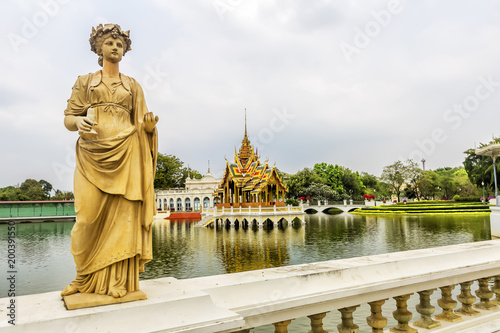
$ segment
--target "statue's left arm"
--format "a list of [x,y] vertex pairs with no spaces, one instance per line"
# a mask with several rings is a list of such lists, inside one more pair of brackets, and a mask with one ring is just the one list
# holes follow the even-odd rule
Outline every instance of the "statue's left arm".
[[146,215],[142,225],[148,230],[151,223],[156,212],[156,206],[154,198],[154,181],[158,149],[158,138],[156,124],[159,118],[148,111],[141,86],[133,79],[131,79],[133,87],[134,107],[134,121],[139,137],[141,147],[140,150],[144,164],[143,173],[143,188],[145,211]]

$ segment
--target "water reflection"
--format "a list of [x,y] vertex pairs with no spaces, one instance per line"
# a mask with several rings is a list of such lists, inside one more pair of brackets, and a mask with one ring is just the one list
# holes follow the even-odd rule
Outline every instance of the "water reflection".
[[[333,216],[319,213],[306,216],[306,225],[297,224],[271,229],[248,228],[230,229],[220,228],[210,229],[195,227],[192,220],[174,221],[157,219],[153,224],[153,259],[146,267],[146,272],[141,274],[141,280],[169,276],[180,279],[236,272],[352,257],[486,240],[490,238],[489,216],[442,215],[430,216],[394,216],[388,217],[358,216],[345,213]],[[70,250],[70,234],[73,223],[62,222],[58,223],[17,224],[16,253],[18,265],[18,295],[60,290],[75,277],[75,266]],[[7,235],[7,225],[0,225],[0,246],[6,249]],[[0,297],[6,297],[6,289],[1,289]]]

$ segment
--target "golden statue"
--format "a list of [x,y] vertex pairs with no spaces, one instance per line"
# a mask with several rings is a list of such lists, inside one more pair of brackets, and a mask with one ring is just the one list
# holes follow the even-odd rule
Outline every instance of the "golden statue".
[[147,110],[141,86],[132,78],[119,73],[119,63],[126,52],[130,50],[129,31],[122,31],[119,25],[107,24],[92,29],[90,41],[91,50],[98,54],[102,70],[86,75],[78,76],[65,112],[64,124],[69,131],[79,131],[80,136],[76,144],[76,166],[74,178],[74,186],[76,221],[71,234],[71,249],[76,265],[76,279],[62,291],[61,295],[66,296],[78,293],[90,293],[121,298],[127,294],[139,290],[139,272],[144,272],[144,264],[152,259],[152,238],[151,227],[156,211],[153,183],[156,165],[157,149],[156,123],[160,120]]

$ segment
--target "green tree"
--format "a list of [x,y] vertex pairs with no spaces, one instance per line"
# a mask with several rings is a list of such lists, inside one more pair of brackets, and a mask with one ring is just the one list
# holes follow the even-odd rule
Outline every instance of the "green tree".
[[472,183],[469,178],[467,173],[463,167],[459,167],[454,173],[453,176],[458,187],[458,194],[462,197],[478,196],[479,194],[478,187],[472,184]]
[[19,201],[21,192],[19,188],[17,187],[11,186],[7,186],[9,187],[2,188],[0,191],[0,201]]
[[314,183],[309,186],[303,190],[300,194],[305,197],[310,197],[312,201],[325,200],[339,200],[339,193],[332,189],[328,185],[324,184]]
[[442,168],[435,169],[438,176],[438,184],[440,193],[443,198],[451,199],[456,192],[457,192],[457,188],[455,180],[453,176],[455,170],[450,167],[446,167]]
[[405,194],[410,198],[415,198],[420,201],[420,195],[418,187],[418,181],[422,174],[423,170],[419,168],[418,164],[412,160],[406,160],[405,171],[406,182]]
[[180,159],[173,155],[165,155],[158,153],[157,161],[157,165],[154,183],[154,187],[157,189],[164,189],[180,187],[184,187],[186,179],[188,175],[188,168],[189,170],[189,176],[192,178],[198,179],[202,177],[202,176],[198,171],[191,168],[183,167],[184,163]]
[[388,184],[391,190],[397,197],[399,202],[400,198],[400,195],[404,187],[410,187],[415,184],[418,179],[419,172],[417,165],[414,161],[408,159],[404,162],[398,161],[391,165],[384,167],[381,179]]
[[39,182],[33,179],[26,179],[20,186],[21,193],[20,194],[19,199],[24,201],[31,200],[35,201],[48,199],[48,197],[46,196],[42,186]]
[[50,183],[42,179],[39,182],[42,187],[42,189],[44,193],[46,198],[50,198],[50,192],[52,191],[53,187]]
[[404,184],[406,180],[404,166],[403,162],[397,160],[394,164],[384,167],[381,177],[382,180],[388,184],[392,191],[397,197],[399,201],[401,191]]
[[296,198],[300,197],[304,190],[308,187],[313,184],[325,184],[325,180],[322,179],[319,175],[314,172],[309,168],[304,168],[303,170],[299,171],[294,175],[291,175],[286,183],[288,190],[287,196],[290,198]]
[[362,178],[358,172],[354,172],[347,168],[342,167],[343,171],[342,178],[341,178],[344,191],[345,197],[349,196],[351,198],[361,198],[365,191],[366,187],[363,182]]
[[422,174],[418,180],[417,183],[418,190],[422,198],[426,200],[434,199],[438,191],[438,177],[437,173],[431,170],[423,171]]
[[173,155],[165,155],[158,153],[157,161],[157,165],[154,183],[154,187],[157,189],[164,189],[177,187],[181,187],[183,177],[184,177],[182,170],[183,163],[180,159]]
[[[494,186],[493,163],[492,158],[487,156],[481,156],[475,154],[475,149],[470,149],[464,152],[467,155],[464,162],[463,161],[464,168],[472,184],[482,189],[482,182],[484,182],[486,191],[490,193],[493,192]],[[500,159],[496,159],[496,163],[497,179],[500,179]]]
[[344,193],[343,182],[342,184],[342,179],[344,172],[343,168],[337,165],[328,164],[323,162],[324,163],[318,163],[314,165],[313,170],[314,172],[324,179],[325,183],[338,193]]
[[368,174],[369,173],[363,172],[361,174],[361,180],[365,187],[366,186],[368,188],[376,188],[379,182],[376,176]]
[[73,200],[74,198],[74,196],[73,192],[69,191],[62,191],[58,189],[56,190],[55,191],[55,195],[51,198],[54,200]]

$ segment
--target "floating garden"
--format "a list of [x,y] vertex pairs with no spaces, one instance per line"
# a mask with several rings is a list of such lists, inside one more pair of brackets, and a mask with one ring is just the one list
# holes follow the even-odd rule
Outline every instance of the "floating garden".
[[433,214],[483,214],[488,215],[490,212],[489,206],[480,202],[468,202],[446,201],[441,200],[437,201],[422,201],[406,202],[389,205],[384,205],[371,207],[367,207],[354,210],[352,213],[357,214],[406,214],[410,215]]

